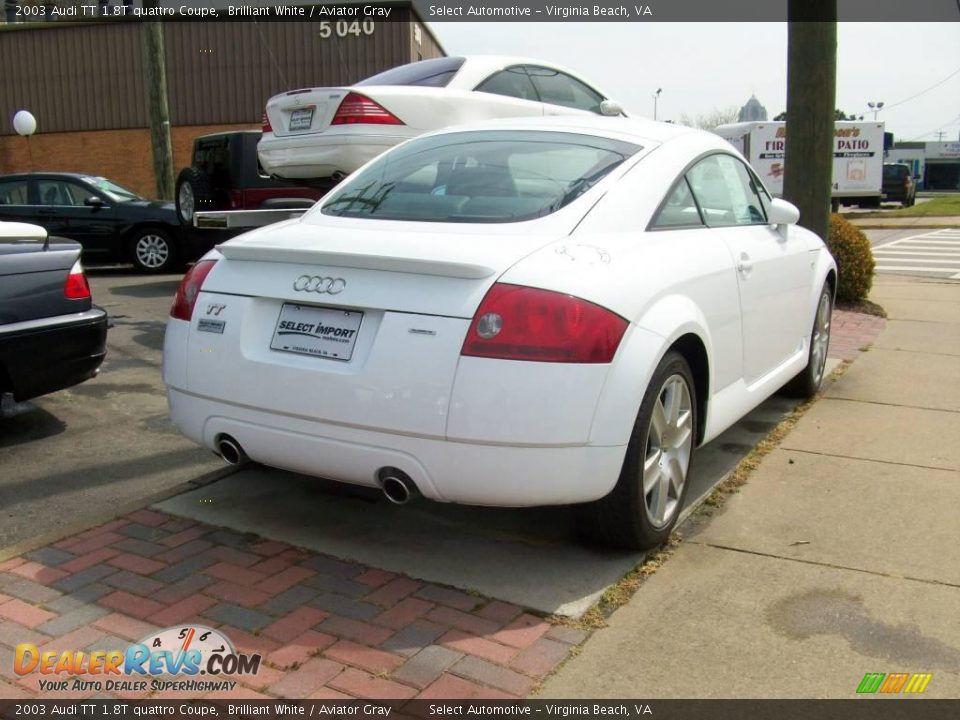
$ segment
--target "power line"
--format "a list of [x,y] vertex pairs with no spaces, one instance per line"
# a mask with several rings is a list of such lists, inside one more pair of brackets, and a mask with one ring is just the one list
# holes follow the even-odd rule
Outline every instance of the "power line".
[[951,125],[960,120],[960,115],[957,115],[946,123],[939,126],[930,131],[928,131],[911,139],[910,141],[914,141],[919,140],[926,136],[937,132]]
[[[958,68],[942,80],[922,91],[910,97],[892,104],[888,104],[884,106],[885,111],[906,103],[938,87],[960,73],[960,68]],[[958,4],[960,4],[960,0],[958,0]]]

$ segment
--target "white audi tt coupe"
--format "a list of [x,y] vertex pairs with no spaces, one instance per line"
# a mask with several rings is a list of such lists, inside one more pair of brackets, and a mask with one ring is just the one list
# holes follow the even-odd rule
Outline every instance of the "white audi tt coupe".
[[820,238],[796,224],[797,209],[770,196],[739,154],[718,136],[673,125],[620,118],[509,119],[423,135],[390,150],[353,174],[303,217],[255,230],[219,246],[190,269],[177,293],[166,333],[163,370],[172,418],[185,435],[235,463],[248,461],[381,489],[398,504],[418,493],[434,501],[503,506],[584,504],[584,525],[603,541],[630,549],[664,542],[683,507],[692,453],[787,383],[809,395],[822,384],[837,268]]

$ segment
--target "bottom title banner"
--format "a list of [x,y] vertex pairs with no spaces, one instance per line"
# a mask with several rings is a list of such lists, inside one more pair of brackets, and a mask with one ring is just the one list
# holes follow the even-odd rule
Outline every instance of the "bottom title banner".
[[480,700],[318,701],[254,701],[151,700],[131,701],[99,700],[0,700],[0,718],[109,718],[113,719],[151,717],[182,718],[315,718],[338,717],[411,719],[528,717],[551,718],[589,717],[652,718],[672,720],[775,720],[835,718],[840,720],[955,720],[960,714],[960,700],[874,700],[864,698],[856,700],[584,700],[484,701]]

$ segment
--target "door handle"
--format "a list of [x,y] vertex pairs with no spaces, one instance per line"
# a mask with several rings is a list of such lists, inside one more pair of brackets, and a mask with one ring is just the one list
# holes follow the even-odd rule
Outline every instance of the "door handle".
[[749,276],[752,270],[753,265],[748,254],[744,252],[741,252],[739,261],[736,266],[738,272],[745,277]]

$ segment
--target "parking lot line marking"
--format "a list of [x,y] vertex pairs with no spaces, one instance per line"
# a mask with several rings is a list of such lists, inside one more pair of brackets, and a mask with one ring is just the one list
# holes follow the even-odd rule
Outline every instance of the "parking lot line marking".
[[[936,265],[943,264],[960,266],[960,255],[951,259],[937,259],[925,257],[916,257],[917,261]],[[897,257],[884,258],[877,258],[878,264],[881,260],[886,259],[890,261],[902,261],[907,258]]]
[[914,239],[924,238],[936,235],[939,231],[934,231],[932,232],[900,238],[889,242],[873,246],[873,249],[877,249],[894,245]]
[[908,255],[931,256],[942,256],[957,257],[957,250],[921,250],[901,249],[882,250],[875,251],[873,255]]
[[911,266],[881,265],[877,264],[876,269],[880,270],[889,271],[914,272],[948,273],[960,269],[956,267],[952,268],[936,268],[920,266]]

